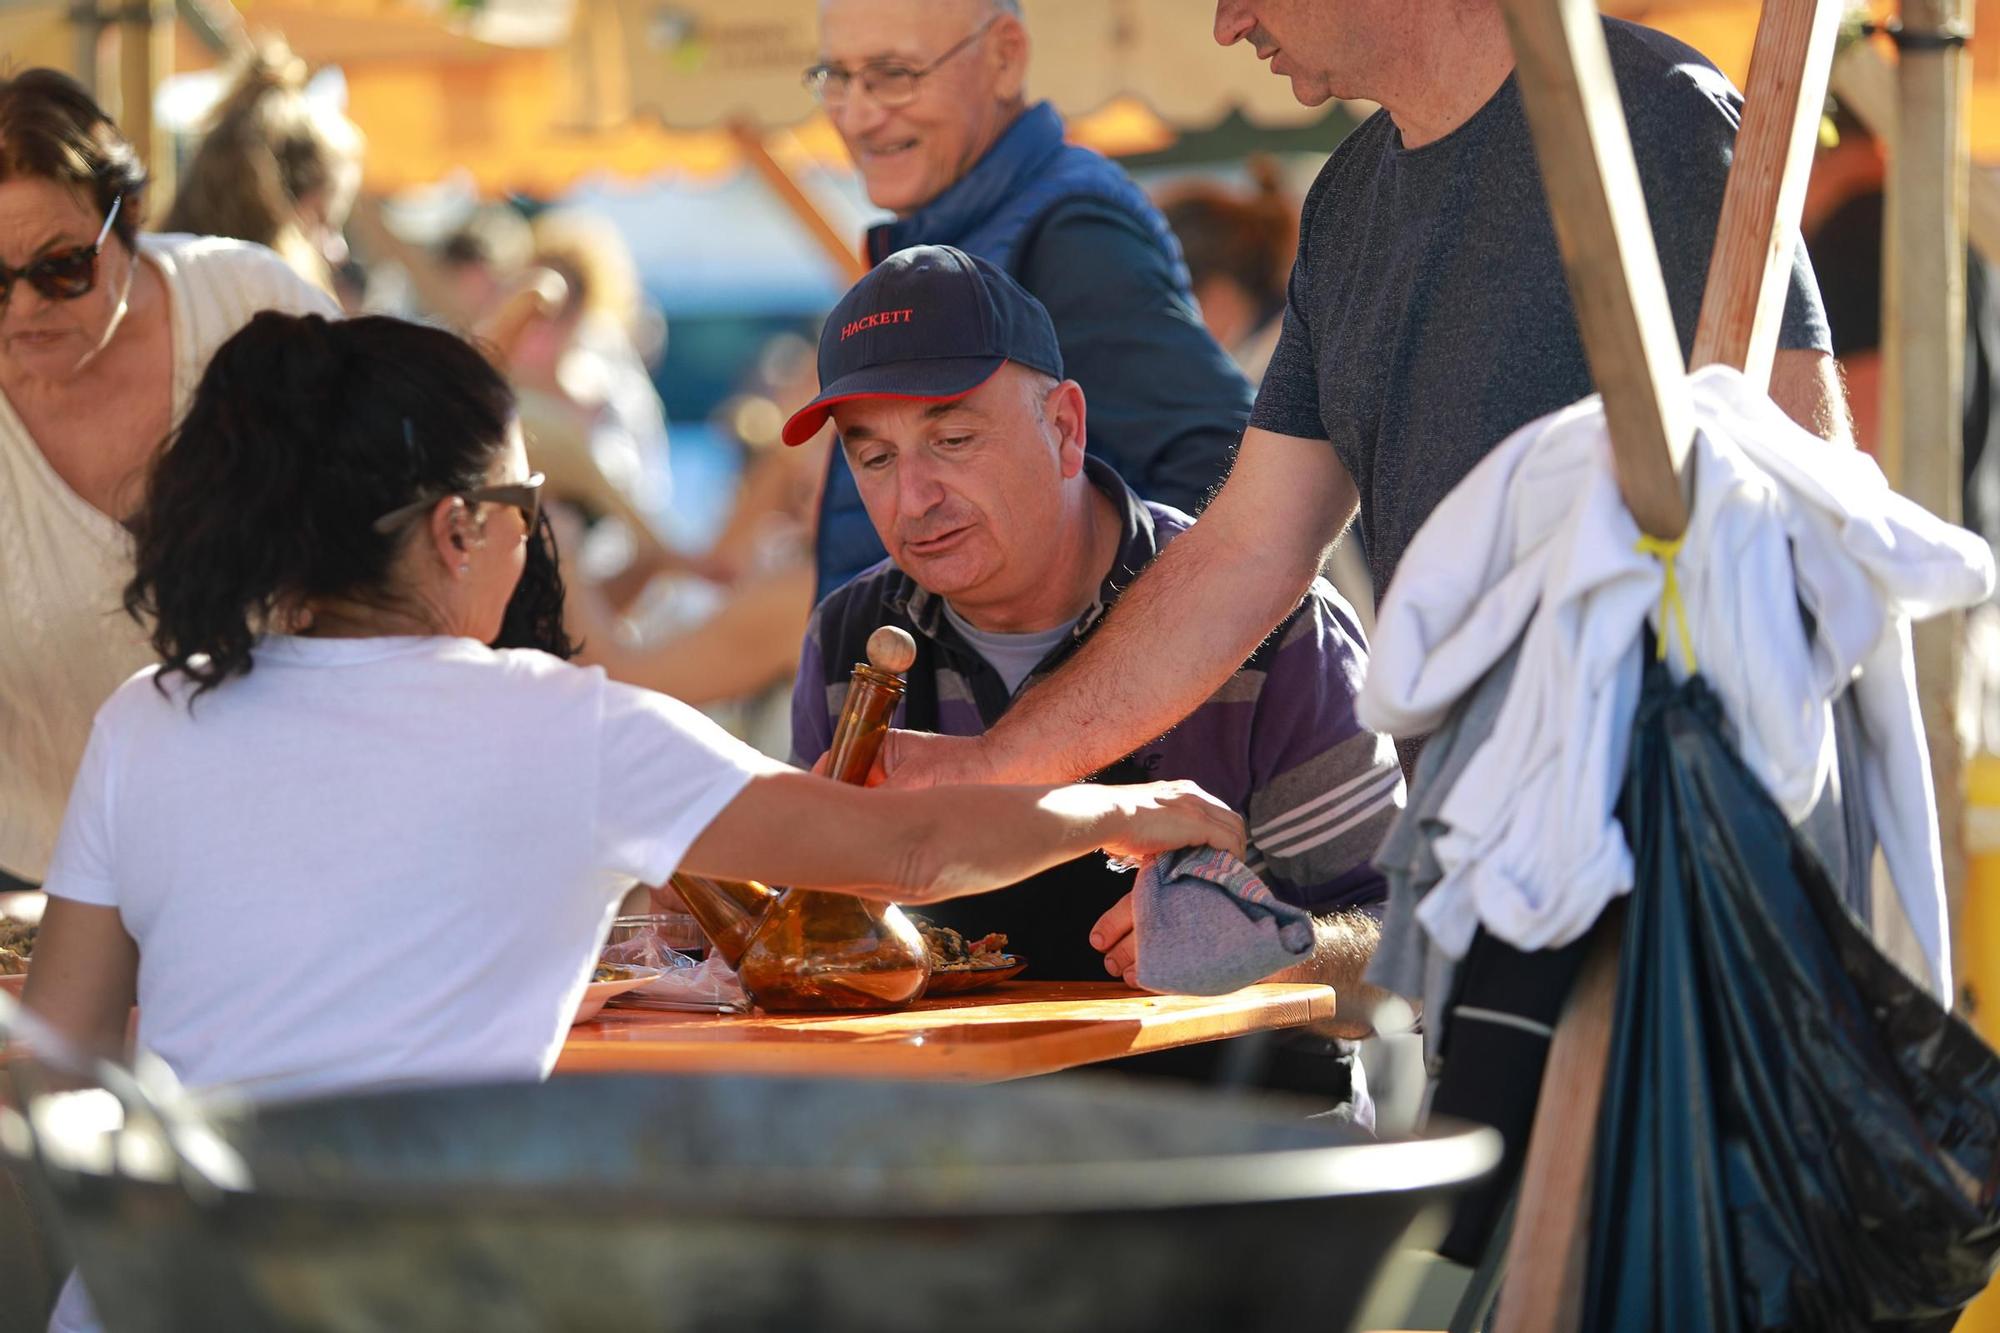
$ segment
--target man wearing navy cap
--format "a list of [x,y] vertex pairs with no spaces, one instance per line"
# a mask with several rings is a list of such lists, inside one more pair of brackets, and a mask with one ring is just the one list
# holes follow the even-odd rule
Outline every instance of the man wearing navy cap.
[[[1093,399],[1090,448],[1143,496],[1194,511],[1222,480],[1250,409],[1250,386],[1201,324],[1177,243],[1153,204],[1116,163],[1066,139],[1064,121],[1050,105],[1028,99],[1030,41],[1018,0],[820,0],[819,57],[805,77],[849,151],[872,203],[895,216],[867,233],[869,261],[920,244],[949,244],[994,263],[1037,297],[1047,308],[1070,371]],[[835,451],[823,493],[815,546],[820,597],[883,556],[842,455]]]
[[[1086,395],[1069,379],[1046,311],[1004,272],[950,247],[921,247],[891,256],[849,293],[826,324],[820,343],[821,394],[786,424],[785,440],[800,443],[833,419],[870,519],[891,555],[823,600],[811,621],[794,695],[793,760],[807,766],[825,752],[854,665],[875,627],[895,623],[914,634],[919,653],[896,726],[977,736],[1086,640],[1121,591],[1191,520],[1179,511],[1143,500],[1086,451]],[[1402,800],[1402,778],[1390,743],[1357,727],[1351,707],[1364,662],[1351,611],[1323,581],[1234,677],[1180,727],[1103,770],[1102,780],[1188,778],[1239,810],[1252,825],[1252,863],[1276,891],[1318,918],[1320,947],[1306,970],[1350,999],[1373,946],[1384,883],[1367,862]],[[1001,931],[1039,979],[1100,979],[1132,970],[1128,876],[1112,874],[1100,858],[1087,858],[1009,889],[926,911],[970,937]]]

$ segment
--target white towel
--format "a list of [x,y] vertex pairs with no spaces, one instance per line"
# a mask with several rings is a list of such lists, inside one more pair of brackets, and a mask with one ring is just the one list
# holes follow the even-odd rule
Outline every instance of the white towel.
[[[1450,829],[1437,843],[1446,874],[1419,914],[1442,949],[1461,955],[1478,924],[1519,948],[1555,947],[1582,936],[1611,898],[1631,888],[1631,858],[1614,815],[1639,685],[1641,628],[1658,617],[1663,566],[1636,548],[1640,535],[1617,491],[1601,404],[1595,397],[1525,427],[1495,449],[1437,509],[1414,539],[1384,600],[1358,711],[1362,724],[1399,735],[1425,734],[1517,639],[1522,659],[1491,738],[1473,758],[1439,813]],[[1697,414],[1692,521],[1675,565],[1697,665],[1723,702],[1745,761],[1791,818],[1802,819],[1819,797],[1834,764],[1830,701],[1852,683],[1862,721],[1867,801],[1897,892],[1928,959],[1937,994],[1950,1000],[1950,963],[1934,802],[1915,694],[1909,622],[1990,596],[1995,572],[1987,544],[1893,493],[1871,458],[1813,437],[1729,368],[1710,367],[1689,377]],[[1685,675],[1676,625],[1657,625],[1678,675]],[[1799,606],[1816,620],[1808,639]]]

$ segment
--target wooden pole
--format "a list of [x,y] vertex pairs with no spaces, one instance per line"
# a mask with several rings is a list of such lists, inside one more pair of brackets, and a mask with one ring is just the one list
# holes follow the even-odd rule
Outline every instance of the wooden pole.
[[[1969,147],[1967,105],[1971,68],[1962,39],[1971,15],[1966,0],[1903,0],[1897,87],[1897,130],[1888,155],[1885,230],[1883,425],[1882,463],[1891,480],[1909,497],[1950,522],[1961,519],[1964,292]],[[1916,674],[1940,816],[1946,890],[1951,919],[1958,919],[1964,886],[1963,763],[1956,722],[1956,700],[1964,634],[1964,616],[1955,613],[1920,624],[1915,630]]]
[[99,45],[104,23],[99,11],[98,0],[72,0],[68,13],[75,41],[72,73],[93,97],[100,96]]
[[752,167],[806,229],[849,284],[858,281],[868,268],[860,253],[858,239],[844,234],[827,219],[798,183],[772,155],[762,135],[755,127],[744,122],[732,122],[728,131]]
[[1517,1199],[1499,1304],[1491,1327],[1501,1333],[1578,1333],[1588,1266],[1595,1141],[1605,1082],[1614,1020],[1623,912],[1615,907],[1601,921],[1560,1017],[1543,1073],[1537,1113]]
[[173,13],[171,0],[124,0],[116,15],[119,27],[119,130],[146,160],[150,179],[148,196],[158,210],[164,210],[173,196],[175,165],[170,131],[155,120],[154,97],[172,65]]
[[1734,365],[1758,386],[1768,385],[1807,185],[1841,16],[1840,6],[1827,0],[1765,0],[1750,65],[1742,122],[1721,214],[1690,366],[1696,368],[1717,363]]
[[[1670,309],[1598,11],[1590,0],[1503,0],[1520,87],[1590,368],[1603,397],[1621,491],[1641,529],[1668,539],[1683,534],[1689,516],[1680,471],[1692,441],[1693,417]],[[1551,1045],[1526,1158],[1496,1327],[1503,1333],[1574,1333],[1578,1325],[1588,1250],[1592,1159],[1609,1050],[1620,934],[1614,919],[1601,924]]]
[[[1598,17],[1586,0],[1503,0],[1519,67],[1518,75],[1594,377],[1604,394],[1621,488],[1643,530],[1675,537],[1686,527],[1685,500],[1678,477],[1692,425],[1664,288]],[[1752,83],[1719,228],[1697,339],[1697,365],[1722,360],[1768,382],[1817,121],[1832,58],[1837,0],[1768,0],[1753,59]],[[1553,1039],[1524,1168],[1496,1327],[1504,1333],[1573,1333],[1579,1326],[1588,1263],[1593,1159],[1614,1015],[1622,916],[1615,908],[1600,922]],[[1671,490],[1671,510],[1660,492],[1662,467]]]
[[[1834,64],[1832,92],[1881,144],[1892,147],[1898,140],[1898,76],[1896,66],[1886,59],[1875,42],[1860,42],[1844,50]],[[2000,177],[1984,171],[1969,174],[1966,231],[1969,244],[1990,263],[2000,264]],[[2000,47],[1994,47],[1995,58],[2000,60]]]
[[1517,75],[1592,376],[1603,396],[1621,492],[1641,530],[1665,538],[1679,537],[1687,523],[1687,504],[1679,472],[1692,440],[1693,422],[1677,338],[1598,11],[1589,0],[1502,0],[1517,63]]

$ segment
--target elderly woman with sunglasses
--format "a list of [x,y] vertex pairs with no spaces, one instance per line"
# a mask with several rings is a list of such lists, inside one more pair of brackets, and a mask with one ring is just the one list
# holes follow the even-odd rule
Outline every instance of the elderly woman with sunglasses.
[[147,177],[133,149],[79,85],[59,72],[35,69],[0,79],[0,739],[0,885],[41,880],[95,710],[121,681],[153,658],[143,631],[116,611],[133,563],[125,523],[143,499],[143,471],[183,410],[211,353],[260,309],[333,312],[332,300],[297,277],[271,251],[234,241],[138,234]]

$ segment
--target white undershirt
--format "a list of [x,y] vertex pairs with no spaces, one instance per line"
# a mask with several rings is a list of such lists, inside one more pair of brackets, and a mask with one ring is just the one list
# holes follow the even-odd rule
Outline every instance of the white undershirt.
[[1072,620],[1046,630],[1023,633],[1004,633],[983,631],[971,625],[947,602],[943,603],[946,618],[970,647],[1000,675],[1011,697],[1042,661],[1072,633],[1076,622]]

